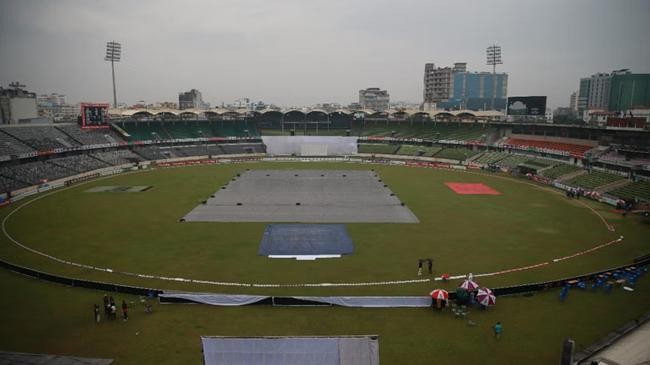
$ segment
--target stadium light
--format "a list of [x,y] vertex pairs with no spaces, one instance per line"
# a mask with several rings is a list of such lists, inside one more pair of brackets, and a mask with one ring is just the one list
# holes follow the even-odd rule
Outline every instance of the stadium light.
[[115,80],[114,63],[121,61],[121,44],[114,41],[107,42],[106,48],[106,52],[105,61],[111,61],[112,76],[113,88],[114,108],[117,108],[117,104],[116,89]]
[[486,52],[487,54],[487,65],[491,65],[493,68],[493,85],[491,107],[493,111],[495,108],[496,84],[496,64],[503,64],[501,56],[501,47],[494,44],[492,46],[488,47]]

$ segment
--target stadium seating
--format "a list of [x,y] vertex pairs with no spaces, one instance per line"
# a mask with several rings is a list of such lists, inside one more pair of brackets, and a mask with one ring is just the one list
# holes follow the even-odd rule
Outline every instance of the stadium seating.
[[470,149],[462,147],[456,148],[444,148],[432,157],[446,159],[463,161],[467,159],[480,153],[479,151],[474,151]]
[[4,132],[5,129],[0,129],[0,156],[17,155],[25,153],[29,153],[34,151],[34,149],[28,146],[14,137]]
[[506,146],[510,146],[520,148],[533,148],[550,152],[560,152],[571,155],[583,158],[585,152],[592,148],[591,146],[555,142],[531,140],[514,138],[513,138],[508,138],[503,144]]
[[21,187],[39,184],[44,180],[54,180],[76,174],[76,172],[72,170],[53,164],[41,161],[37,161],[9,166],[4,166],[0,168],[0,174],[11,179],[22,183]]
[[78,125],[72,124],[66,124],[62,125],[58,125],[55,127],[83,145],[92,145],[112,143],[116,143],[123,140],[114,132],[109,129],[89,129],[83,130]]
[[19,164],[13,164],[0,167],[0,191],[14,190],[41,183],[46,180],[50,181],[84,172],[110,166],[105,163],[87,155],[75,155],[59,158],[55,158],[45,161],[36,161]]
[[472,161],[473,162],[486,165],[489,164],[497,165],[502,167],[513,168],[521,164],[527,165],[527,166],[532,168],[541,169],[557,165],[562,163],[556,161],[542,158],[513,154],[506,152],[487,152]]
[[219,155],[227,153],[218,145],[213,144],[208,144],[204,145],[194,145],[174,146],[173,149],[174,154],[180,157],[198,156],[209,155]]
[[509,156],[510,154],[506,152],[486,152],[479,156],[480,157],[474,159],[473,162],[481,164],[493,164]]
[[522,164],[526,165],[540,169],[550,167],[555,165],[559,163],[551,160],[550,160],[538,158],[534,158],[526,160]]
[[109,164],[110,165],[120,165],[138,162],[143,160],[143,158],[129,150],[116,150],[114,151],[100,152],[92,153],[91,156]]
[[0,175],[0,193],[2,193],[19,189],[28,185],[29,184],[22,183],[18,181],[8,178],[4,176]]
[[47,162],[66,168],[66,169],[80,173],[94,170],[111,166],[106,163],[88,155],[83,154],[79,155],[50,159]]
[[607,194],[620,198],[627,201],[633,200],[634,198],[638,198],[650,201],[650,181],[639,181],[618,188],[611,191],[607,192]]
[[618,165],[622,164],[633,165],[643,165],[650,166],[650,157],[628,157],[623,154],[620,154],[615,151],[611,151],[599,157],[599,160],[606,163],[614,164]]
[[166,130],[162,128],[162,123],[158,122],[125,122],[116,124],[129,134],[131,140],[137,140],[141,141],[150,140],[163,140],[172,139],[172,137],[168,134]]
[[399,155],[410,156],[420,156],[431,157],[440,151],[443,147],[433,147],[414,145],[401,145],[396,153]]
[[209,124],[214,135],[220,137],[237,137],[258,136],[259,134],[254,124],[250,122],[240,121],[214,121]]
[[236,137],[259,136],[258,131],[253,122],[240,120],[236,121],[185,121],[163,122],[159,121],[143,122],[122,122],[115,124],[131,135],[130,139],[138,141],[198,138],[223,137]]
[[394,154],[399,147],[399,145],[385,144],[358,144],[358,153],[377,154]]
[[521,155],[511,154],[510,155],[494,163],[495,164],[503,168],[512,169],[523,163],[529,159],[531,157]]
[[561,164],[549,169],[542,171],[541,175],[550,179],[556,179],[560,177],[574,172],[580,170],[580,168],[576,166],[572,165],[565,164]]
[[238,144],[220,144],[219,147],[227,154],[239,154],[260,153],[266,153],[266,148],[263,144],[259,143],[240,143]]
[[596,171],[594,171],[587,174],[581,175],[574,178],[565,182],[565,184],[572,186],[581,187],[585,189],[590,190],[609,184],[613,182],[625,179],[624,177],[617,175]]
[[37,150],[50,150],[60,148],[71,147],[80,145],[80,143],[71,138],[67,135],[56,128],[52,126],[19,126],[21,127],[6,128],[3,130],[7,133],[18,139]]
[[368,124],[359,129],[355,129],[350,132],[354,135],[367,136],[388,137],[393,136],[397,138],[417,138],[435,140],[449,140],[485,142],[488,136],[496,132],[496,128],[479,125],[463,125],[448,123],[428,123],[424,125],[417,123],[412,125],[404,124],[378,123],[376,124]]

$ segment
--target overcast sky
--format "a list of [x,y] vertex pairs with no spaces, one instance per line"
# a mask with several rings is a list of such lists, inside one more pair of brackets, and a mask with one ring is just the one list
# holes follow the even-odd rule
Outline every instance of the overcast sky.
[[131,104],[139,101],[177,101],[179,91],[197,88],[213,106],[245,97],[286,106],[298,106],[329,102],[349,103],[358,100],[358,90],[369,86],[388,89],[392,101],[422,102],[424,62],[434,62],[438,67],[465,61],[470,71],[488,71],[491,67],[485,65],[485,48],[494,42],[502,46],[504,63],[497,70],[509,73],[508,95],[547,95],[551,107],[568,105],[570,93],[578,88],[579,77],[626,67],[637,73],[650,73],[650,0],[545,0],[535,1],[513,0],[439,1],[425,0],[294,0],[136,1],[62,1],[0,0],[0,84],[5,87],[12,81],[20,81],[39,94],[56,92],[66,94],[69,102],[112,100],[110,64],[103,61],[106,40],[116,40],[123,44],[123,59],[116,67],[119,101]]

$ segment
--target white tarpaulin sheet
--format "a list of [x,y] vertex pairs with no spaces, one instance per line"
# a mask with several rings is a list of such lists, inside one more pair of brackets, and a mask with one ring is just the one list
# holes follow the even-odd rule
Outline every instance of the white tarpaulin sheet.
[[[292,297],[281,297],[294,299],[297,301],[314,302],[349,307],[386,308],[411,307],[415,308],[428,307],[432,306],[432,300],[430,296],[343,296],[339,297],[333,296],[326,297],[308,296],[296,296]],[[197,303],[207,304],[221,306],[237,306],[253,304],[271,297],[268,296],[242,295],[218,294],[188,293],[166,293],[158,295],[162,298],[182,299]]]
[[262,136],[262,140],[267,148],[267,154],[272,155],[320,156],[330,155],[341,156],[357,154],[357,141],[358,137],[342,137],[320,136]]
[[408,207],[403,204],[376,172],[359,170],[328,170],[280,169],[278,170],[252,170],[243,172],[221,187],[206,201],[198,205],[183,218],[188,222],[244,222],[329,223],[419,223],[418,219]]
[[342,337],[202,337],[204,364],[209,365],[311,365],[379,365],[378,336],[344,336]]
[[183,299],[198,303],[222,306],[241,306],[255,303],[263,300],[269,298],[269,296],[243,295],[217,294],[189,293],[164,293],[159,295],[160,297],[167,298]]
[[347,307],[430,307],[432,304],[432,300],[430,296],[394,296],[390,297],[372,296],[359,296],[337,297],[313,297],[307,296],[305,297],[292,297],[296,299],[311,301]]

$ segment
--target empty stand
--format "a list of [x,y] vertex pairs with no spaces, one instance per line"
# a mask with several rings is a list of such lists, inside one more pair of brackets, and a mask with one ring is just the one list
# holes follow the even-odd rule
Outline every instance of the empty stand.
[[418,138],[434,140],[452,140],[472,142],[486,142],[490,135],[496,133],[496,128],[482,125],[467,125],[447,123],[427,123],[423,125],[419,123],[407,124],[381,123],[373,124],[369,123],[357,130],[352,131],[353,135],[368,136],[406,138]]
[[81,144],[70,137],[53,126],[21,126],[19,127],[5,128],[4,131],[9,134],[37,150],[51,150],[61,148],[71,147],[80,145]]
[[120,137],[114,132],[109,129],[81,129],[78,125],[72,124],[67,124],[63,125],[57,125],[56,128],[78,142],[84,145],[94,145],[112,143],[116,143],[122,141],[122,138]]
[[456,148],[444,148],[432,157],[438,158],[456,160],[463,161],[467,159],[480,153],[479,151],[474,151],[468,148],[460,147]]
[[14,180],[4,176],[0,175],[0,193],[2,193],[15,190],[24,187],[28,186],[28,184]]
[[532,140],[513,138],[509,138],[504,143],[504,145],[520,148],[535,148],[544,151],[552,152],[557,151],[582,158],[586,152],[592,148],[591,146],[556,142]]
[[254,123],[249,121],[237,120],[232,121],[159,121],[137,122],[125,122],[117,123],[117,125],[129,134],[132,140],[158,140],[181,139],[200,138],[223,137],[240,137],[257,136],[259,135]]
[[437,153],[442,150],[442,147],[435,147],[412,145],[401,145],[397,151],[397,155],[414,156],[418,156],[431,157]]
[[129,150],[115,150],[117,151],[100,152],[96,152],[91,154],[91,156],[98,159],[111,165],[120,165],[139,162],[139,161],[143,161],[143,158]]
[[628,156],[619,153],[615,151],[611,151],[599,157],[599,160],[602,162],[619,165],[641,165],[650,166],[650,157],[638,157]]
[[29,153],[34,151],[34,149],[25,144],[10,134],[6,133],[4,128],[0,130],[0,156],[13,155],[19,155],[25,153]]
[[358,144],[358,153],[377,154],[394,154],[400,146],[399,145],[381,144]]
[[606,193],[627,201],[630,201],[636,198],[642,199],[650,201],[650,181],[639,181],[615,189]]
[[109,164],[96,158],[89,156],[90,155],[80,154],[82,155],[77,155],[58,158],[54,158],[47,161],[49,163],[54,164],[67,169],[73,171],[80,173],[108,167],[110,166]]
[[543,171],[541,174],[546,177],[550,179],[556,179],[564,175],[567,175],[577,171],[581,168],[573,165],[563,164],[554,167]]
[[598,171],[594,171],[592,172],[578,176],[565,182],[566,185],[581,187],[585,189],[591,190],[620,180],[624,180],[625,178],[621,176]]
[[26,163],[0,167],[0,175],[7,177],[18,182],[22,183],[22,187],[39,184],[46,180],[54,180],[76,174],[76,172],[67,168],[41,161],[35,161]]

